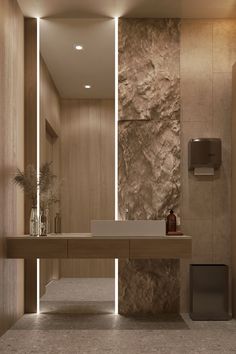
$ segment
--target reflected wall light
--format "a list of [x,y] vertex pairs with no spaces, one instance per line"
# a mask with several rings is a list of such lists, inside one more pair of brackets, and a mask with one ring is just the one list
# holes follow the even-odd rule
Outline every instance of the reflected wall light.
[[[37,179],[39,182],[40,174],[40,19],[41,18],[37,17],[37,68],[37,159],[36,163]],[[37,314],[41,313],[40,312],[40,260],[41,259],[37,258]],[[40,191],[39,184],[38,182],[37,193],[37,212],[38,220],[40,220]]]
[[[118,220],[118,17],[114,17],[115,25],[115,220]],[[115,314],[118,314],[118,260],[116,257],[115,262]]]

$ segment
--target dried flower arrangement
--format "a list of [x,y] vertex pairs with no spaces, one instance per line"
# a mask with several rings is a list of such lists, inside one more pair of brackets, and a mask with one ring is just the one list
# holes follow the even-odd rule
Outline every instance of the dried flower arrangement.
[[22,189],[25,193],[32,201],[32,207],[36,207],[37,199],[37,188],[40,187],[41,203],[42,208],[46,208],[53,203],[59,202],[58,194],[55,187],[56,183],[57,176],[52,173],[51,167],[52,163],[45,162],[40,169],[39,179],[37,179],[37,173],[35,168],[31,165],[27,165],[25,172],[23,172],[19,169],[17,169],[17,172],[13,180],[14,183]]
[[37,174],[35,169],[33,165],[28,165],[25,170],[25,172],[23,172],[19,169],[17,169],[17,172],[13,180],[14,183],[22,189],[25,193],[32,201],[32,207],[36,207],[37,199],[37,186],[38,188]]

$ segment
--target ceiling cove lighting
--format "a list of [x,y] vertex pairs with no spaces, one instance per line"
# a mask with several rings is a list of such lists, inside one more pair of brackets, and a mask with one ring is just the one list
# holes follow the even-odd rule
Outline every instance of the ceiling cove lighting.
[[79,51],[83,50],[83,46],[79,44],[76,44],[72,47],[74,47],[74,49]]
[[92,86],[87,84],[83,87],[85,87],[85,89],[90,89],[91,87]]

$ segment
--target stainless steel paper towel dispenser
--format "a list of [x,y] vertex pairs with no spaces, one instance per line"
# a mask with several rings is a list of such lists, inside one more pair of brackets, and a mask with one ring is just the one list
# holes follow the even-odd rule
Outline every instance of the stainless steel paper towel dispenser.
[[194,175],[210,175],[214,174],[214,170],[220,167],[221,163],[221,139],[217,138],[197,138],[189,140],[188,149],[188,162],[189,170],[194,170]]

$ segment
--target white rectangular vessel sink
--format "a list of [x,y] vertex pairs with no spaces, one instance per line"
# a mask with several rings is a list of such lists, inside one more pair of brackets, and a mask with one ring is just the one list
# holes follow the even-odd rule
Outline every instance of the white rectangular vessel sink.
[[136,236],[165,236],[166,234],[165,226],[165,222],[164,218],[159,220],[129,220],[125,221],[105,220],[91,220],[91,230],[92,236]]

